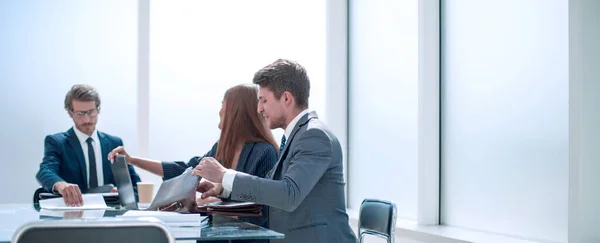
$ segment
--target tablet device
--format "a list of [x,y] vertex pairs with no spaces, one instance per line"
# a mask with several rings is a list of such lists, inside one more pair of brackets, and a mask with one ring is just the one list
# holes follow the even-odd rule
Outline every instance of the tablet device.
[[138,206],[135,197],[133,186],[128,168],[128,165],[126,161],[126,157],[123,155],[117,155],[115,161],[111,165],[112,172],[117,186],[119,198],[121,205],[130,210],[138,210]]

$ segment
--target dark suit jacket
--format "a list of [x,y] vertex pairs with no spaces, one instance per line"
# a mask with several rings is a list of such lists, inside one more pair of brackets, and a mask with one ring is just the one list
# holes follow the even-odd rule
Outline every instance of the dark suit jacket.
[[[245,144],[240,155],[236,169],[238,171],[264,178],[273,167],[277,160],[277,156],[275,147],[268,143],[254,143],[250,142]],[[198,156],[191,158],[187,164],[183,162],[162,162],[163,167],[164,179],[169,179],[177,176],[181,174],[189,167],[194,167],[198,165],[202,158],[207,157],[216,157],[217,143],[215,143],[211,150],[203,156]],[[268,218],[269,208],[265,206],[262,207],[263,217],[239,217],[239,219],[267,228],[269,227],[268,222]],[[244,241],[233,241],[236,242],[252,242],[256,243],[261,242],[269,242],[266,240],[248,240]]]
[[[56,182],[63,181],[70,183],[77,184],[84,194],[88,187],[87,179],[86,164],[81,145],[72,127],[69,131],[46,136],[44,143],[44,157],[39,170],[36,175],[37,180],[45,190],[51,191],[53,186]],[[102,153],[102,164],[104,184],[111,184],[116,185],[112,172],[110,161],[108,159],[108,153],[118,146],[122,146],[124,142],[119,138],[102,132],[98,132]],[[135,193],[137,198],[137,184],[140,180],[132,165],[128,165],[129,170]]]
[[[277,157],[275,147],[268,143],[259,143],[247,142],[244,146],[240,155],[236,169],[236,171],[239,171],[261,177],[265,177],[266,175],[276,163]],[[214,143],[212,149],[202,156],[196,156],[191,158],[187,164],[181,161],[169,162],[163,160],[162,164],[164,176],[163,179],[168,180],[181,174],[188,168],[197,166],[203,157],[215,157],[218,143]]]
[[296,243],[327,243],[334,242],[355,243],[357,239],[349,225],[348,216],[346,212],[342,158],[342,150],[339,142],[336,137],[323,122],[318,119],[316,113],[310,112],[302,117],[294,127],[278,161],[275,166],[268,174],[266,179],[238,172],[234,180],[230,198],[235,200],[250,201],[270,206],[269,217],[270,229],[285,234],[285,240],[271,240],[271,243],[279,242]]

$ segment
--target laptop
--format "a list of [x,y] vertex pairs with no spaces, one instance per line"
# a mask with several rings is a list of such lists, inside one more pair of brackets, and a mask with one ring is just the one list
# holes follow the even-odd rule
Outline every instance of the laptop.
[[115,161],[111,165],[112,172],[113,174],[118,191],[119,200],[122,206],[129,210],[138,210],[138,206],[135,197],[133,186],[128,168],[128,164],[124,155],[117,155]]

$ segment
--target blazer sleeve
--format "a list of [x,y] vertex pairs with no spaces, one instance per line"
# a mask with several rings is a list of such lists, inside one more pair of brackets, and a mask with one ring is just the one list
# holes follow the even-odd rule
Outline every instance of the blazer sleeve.
[[186,164],[182,161],[172,161],[174,162],[166,161],[162,161],[163,175],[163,180],[167,180],[180,175],[189,167],[194,167],[198,165],[202,158],[207,157],[215,157],[217,144],[215,144],[205,155],[192,157]]
[[267,179],[243,173],[237,173],[234,180],[232,191],[229,197],[233,200],[250,201],[288,211],[294,211],[318,182],[328,169],[332,159],[332,146],[331,141],[324,131],[319,129],[310,129],[299,135],[291,145],[295,151],[291,156],[287,169],[281,180],[277,180]]
[[[265,178],[268,172],[273,168],[277,161],[277,155],[275,147],[269,144],[268,146],[265,146],[258,152],[256,158],[252,160],[254,164],[251,174],[257,176],[261,178]],[[269,215],[269,210],[268,206],[262,205],[262,209],[263,216],[259,217],[240,217],[240,219],[269,229],[268,219]],[[232,201],[229,199],[221,199],[224,201]]]
[[39,170],[36,175],[37,182],[47,191],[52,191],[54,183],[61,181],[65,181],[59,176],[60,160],[60,155],[61,151],[60,146],[56,140],[50,135],[45,137],[44,144],[44,154],[43,161],[41,162]]

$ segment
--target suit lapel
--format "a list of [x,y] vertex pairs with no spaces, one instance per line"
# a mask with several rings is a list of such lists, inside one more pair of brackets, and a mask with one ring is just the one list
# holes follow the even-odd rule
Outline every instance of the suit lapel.
[[296,134],[302,126],[306,125],[312,118],[317,118],[317,114],[313,111],[306,114],[301,118],[295,126],[290,135],[290,138],[287,138],[286,143],[281,153],[281,155],[274,168],[276,168],[270,176],[270,178],[277,179],[281,179],[282,175],[281,174],[281,168],[283,164],[282,161],[284,161],[287,156],[288,150],[290,147]]
[[101,161],[102,165],[103,173],[104,184],[112,183],[112,172],[109,161],[108,160],[108,153],[111,152],[107,150],[109,149],[108,139],[103,133],[99,132],[98,133],[98,137],[100,141],[102,155],[101,156],[102,160]]
[[86,187],[82,189],[86,189],[88,186],[87,180],[88,181],[87,177],[85,161],[82,148],[80,143],[73,129],[74,128],[72,128],[67,131],[68,139],[67,141],[76,155],[76,159],[79,165],[81,176],[82,179],[83,177],[83,182],[85,186]]

